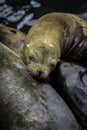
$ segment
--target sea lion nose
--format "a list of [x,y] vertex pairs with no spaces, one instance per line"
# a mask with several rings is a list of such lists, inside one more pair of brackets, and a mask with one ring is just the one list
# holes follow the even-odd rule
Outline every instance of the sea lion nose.
[[37,72],[38,77],[39,75],[40,77],[43,73],[43,71],[39,70]]

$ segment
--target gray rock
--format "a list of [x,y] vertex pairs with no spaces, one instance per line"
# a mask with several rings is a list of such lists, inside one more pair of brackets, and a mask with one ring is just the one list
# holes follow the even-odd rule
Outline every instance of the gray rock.
[[41,84],[36,81],[31,77],[27,68],[23,63],[16,55],[13,51],[8,48],[1,43],[0,44],[0,129],[3,130],[66,130],[80,130],[79,126],[75,118],[70,110],[59,95],[56,92],[49,84]]

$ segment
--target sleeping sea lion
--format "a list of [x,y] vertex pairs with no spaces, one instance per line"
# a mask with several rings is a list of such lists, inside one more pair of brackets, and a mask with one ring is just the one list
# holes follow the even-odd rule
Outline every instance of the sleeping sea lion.
[[17,56],[21,56],[22,51],[23,49],[22,50],[24,42],[25,38],[25,34],[22,32],[18,30],[11,27],[4,26],[0,26],[0,42],[1,42],[14,51],[19,55]]
[[60,60],[60,59],[64,58],[73,60],[81,62],[85,62],[86,61],[87,53],[87,42],[86,38],[87,34],[87,22],[74,15],[66,13],[50,13],[48,14],[43,16],[39,19],[36,22],[31,28],[29,32],[26,37],[25,43],[23,49],[23,53],[25,61],[25,63],[29,68],[33,76],[38,77],[42,79],[45,79],[57,64]]

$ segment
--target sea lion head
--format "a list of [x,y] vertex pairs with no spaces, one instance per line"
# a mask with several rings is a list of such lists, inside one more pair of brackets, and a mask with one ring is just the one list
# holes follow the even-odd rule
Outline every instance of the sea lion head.
[[46,79],[51,71],[53,70],[59,60],[60,56],[60,52],[57,45],[55,38],[54,39],[53,35],[48,35],[44,34],[43,36],[43,32],[41,35],[41,31],[40,33],[33,33],[35,34],[30,37],[29,38],[27,44],[25,44],[24,50],[25,60],[26,58],[26,63],[29,68],[30,72],[31,72],[32,76],[42,79]]

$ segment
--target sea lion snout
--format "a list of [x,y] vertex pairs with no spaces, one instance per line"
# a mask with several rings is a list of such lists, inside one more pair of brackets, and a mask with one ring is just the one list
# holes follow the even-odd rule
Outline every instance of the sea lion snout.
[[46,79],[48,76],[50,69],[49,70],[48,66],[38,63],[34,64],[35,63],[30,63],[29,65],[28,63],[29,70],[32,76],[36,78],[37,77],[39,79]]
[[43,68],[39,69],[41,68],[38,69],[35,71],[32,70],[31,73],[33,76],[38,78],[39,79],[46,79],[48,76],[48,70],[46,69],[45,71]]
[[41,70],[37,71],[38,78],[39,77],[45,73]]

